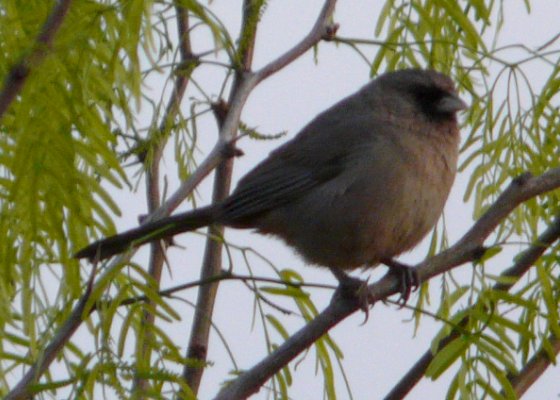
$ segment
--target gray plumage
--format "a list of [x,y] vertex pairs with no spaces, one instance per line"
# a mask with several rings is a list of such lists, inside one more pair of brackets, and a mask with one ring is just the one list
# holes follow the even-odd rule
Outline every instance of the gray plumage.
[[278,236],[296,250],[310,264],[345,270],[374,265],[385,259],[390,259],[414,246],[433,228],[441,214],[455,176],[459,139],[456,112],[466,107],[456,94],[453,83],[446,75],[430,70],[402,70],[382,75],[355,93],[318,115],[291,140],[274,151],[243,178],[230,196],[220,203],[163,219],[92,244],[75,254],[79,258],[102,259],[152,240],[159,239],[214,223],[239,228],[253,228],[262,233]]

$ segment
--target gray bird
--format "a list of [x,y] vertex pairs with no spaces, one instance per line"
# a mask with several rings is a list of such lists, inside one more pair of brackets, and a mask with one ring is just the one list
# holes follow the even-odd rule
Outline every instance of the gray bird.
[[402,276],[402,296],[406,302],[411,286],[417,286],[418,282],[410,268],[392,259],[413,247],[433,228],[440,216],[454,180],[458,155],[459,135],[456,113],[467,106],[458,96],[451,78],[432,70],[407,69],[383,74],[353,94],[318,115],[291,140],[277,149],[240,180],[238,186],[230,196],[218,203],[144,224],[132,230],[94,242],[76,253],[74,257],[100,260],[151,241],[165,238],[212,224],[218,224],[235,228],[254,228],[260,233],[278,236],[298,252],[307,263],[331,269],[340,281],[345,281],[345,271],[384,263]]

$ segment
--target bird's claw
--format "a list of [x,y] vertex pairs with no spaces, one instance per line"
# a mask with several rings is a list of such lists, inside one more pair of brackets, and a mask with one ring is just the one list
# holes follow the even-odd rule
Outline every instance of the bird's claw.
[[369,311],[372,305],[369,300],[368,281],[353,277],[339,270],[333,272],[339,283],[338,287],[335,294],[335,297],[339,296],[347,299],[351,299],[357,301],[360,309],[364,312],[365,316],[363,323],[364,325],[366,323],[369,317]]
[[406,304],[412,292],[417,290],[420,284],[419,276],[415,268],[409,266],[393,260],[385,260],[382,262],[390,268],[390,273],[397,275],[400,281],[399,286],[400,297],[397,302],[399,308],[403,308]]

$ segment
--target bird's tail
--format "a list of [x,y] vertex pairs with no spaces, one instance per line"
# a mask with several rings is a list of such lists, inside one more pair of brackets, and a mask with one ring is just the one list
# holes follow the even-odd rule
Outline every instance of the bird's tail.
[[192,231],[216,222],[216,208],[212,206],[208,206],[147,223],[138,227],[110,237],[96,241],[75,253],[73,258],[89,258],[91,261],[104,259],[123,252],[131,248],[137,247],[149,242],[169,237],[183,232]]

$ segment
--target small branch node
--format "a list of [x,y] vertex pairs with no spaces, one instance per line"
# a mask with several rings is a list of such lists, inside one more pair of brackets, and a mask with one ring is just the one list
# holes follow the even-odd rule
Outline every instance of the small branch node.
[[332,23],[334,24],[330,24],[325,27],[325,31],[322,37],[322,40],[327,41],[331,41],[335,39],[336,35],[337,32],[340,26],[338,23]]

